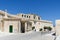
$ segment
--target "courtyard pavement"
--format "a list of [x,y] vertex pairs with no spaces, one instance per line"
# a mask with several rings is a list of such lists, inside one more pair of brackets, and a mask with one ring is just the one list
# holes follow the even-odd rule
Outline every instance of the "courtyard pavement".
[[[9,34],[7,36],[7,34],[4,36],[0,37],[0,40],[54,40],[55,37],[50,34],[53,32],[30,32],[26,33],[21,33]],[[2,35],[3,35],[3,34],[2,33]]]

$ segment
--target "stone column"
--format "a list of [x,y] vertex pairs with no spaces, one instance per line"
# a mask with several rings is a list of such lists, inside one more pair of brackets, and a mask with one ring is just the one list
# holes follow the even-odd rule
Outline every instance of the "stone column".
[[4,32],[4,22],[2,20],[2,24],[1,31]]
[[27,32],[27,22],[25,22],[25,32]]
[[18,32],[21,33],[21,23],[22,22],[18,21]]

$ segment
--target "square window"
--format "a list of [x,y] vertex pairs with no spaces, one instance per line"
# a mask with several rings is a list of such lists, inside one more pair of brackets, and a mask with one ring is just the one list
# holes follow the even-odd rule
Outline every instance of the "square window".
[[40,20],[40,17],[38,17],[38,20]]
[[23,16],[26,17],[26,15]]
[[30,16],[29,17],[30,19]]
[[34,15],[34,20],[36,16],[37,15]]
[[28,16],[27,17],[28,19]]
[[23,18],[23,15],[22,16]]

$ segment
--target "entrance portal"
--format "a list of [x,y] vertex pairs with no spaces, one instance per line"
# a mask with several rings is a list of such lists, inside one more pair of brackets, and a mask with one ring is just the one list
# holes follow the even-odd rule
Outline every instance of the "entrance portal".
[[25,22],[21,22],[21,33],[25,33]]
[[13,26],[11,24],[9,27],[9,32],[12,33],[13,31]]

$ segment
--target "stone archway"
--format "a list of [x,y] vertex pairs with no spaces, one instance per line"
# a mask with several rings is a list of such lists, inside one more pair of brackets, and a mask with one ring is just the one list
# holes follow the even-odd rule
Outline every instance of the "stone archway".
[[25,33],[25,22],[21,22],[21,33]]

